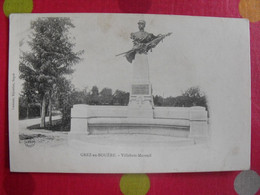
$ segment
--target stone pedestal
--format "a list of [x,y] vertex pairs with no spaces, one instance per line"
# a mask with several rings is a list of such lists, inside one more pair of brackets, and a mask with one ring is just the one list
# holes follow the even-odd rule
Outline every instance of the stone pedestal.
[[146,54],[136,54],[135,59],[133,63],[133,76],[130,93],[130,97],[128,107],[128,115],[126,115],[130,118],[153,118],[153,106],[154,108],[152,93],[152,87],[150,82],[149,73],[149,69],[148,58]]
[[191,107],[190,110],[190,133],[189,137],[208,137],[208,126],[207,122],[208,122],[207,112],[204,107]]

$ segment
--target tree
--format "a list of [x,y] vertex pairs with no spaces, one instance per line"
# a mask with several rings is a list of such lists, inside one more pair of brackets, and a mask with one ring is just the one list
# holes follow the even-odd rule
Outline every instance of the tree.
[[87,98],[88,98],[88,94],[83,91],[79,91],[74,89],[71,94],[72,100],[73,100],[73,104],[86,104],[88,103]]
[[113,95],[113,104],[117,105],[121,105],[124,106],[128,104],[129,100],[129,94],[130,93],[126,92],[120,90],[116,90],[114,94]]
[[46,104],[49,102],[49,119],[51,125],[52,102],[55,91],[58,87],[54,85],[65,78],[62,77],[67,74],[71,74],[73,71],[72,66],[80,61],[79,55],[83,53],[83,51],[75,52],[73,50],[74,45],[69,36],[69,29],[74,28],[74,26],[69,18],[59,17],[48,17],[44,18],[39,18],[32,22],[31,23],[32,34],[29,42],[28,43],[31,50],[30,52],[23,52],[21,56],[19,70],[20,68],[20,78],[24,80],[24,91],[34,90],[41,104],[41,127],[45,127]]
[[153,97],[154,105],[157,106],[163,106],[163,104],[164,100],[162,96],[156,95]]
[[191,87],[185,91],[181,96],[176,97],[176,106],[182,106],[186,107],[197,106],[202,106],[207,108],[207,102],[206,97],[204,93],[200,91],[199,87]]
[[[24,83],[24,89],[20,95],[19,100],[19,110],[21,117],[22,115],[26,116],[21,118],[29,118],[29,109],[30,105],[37,103],[39,101],[37,97],[38,97],[38,94],[37,94],[33,85],[33,83],[32,83],[26,82],[28,83]],[[21,113],[24,112],[26,113]]]
[[56,106],[58,107],[62,114],[62,124],[64,127],[70,123],[71,109],[74,103],[73,101],[74,95],[73,97],[74,87],[69,80],[63,77],[62,76],[56,84],[57,88],[56,94],[56,99],[58,100]]
[[89,103],[91,105],[99,105],[100,104],[99,95],[99,90],[97,86],[93,86],[91,90],[90,98]]
[[163,105],[164,106],[170,106],[171,107],[176,105],[176,98],[171,96],[166,98],[165,98],[163,102],[164,102]]
[[100,102],[101,104],[110,105],[112,103],[113,97],[112,93],[112,89],[108,88],[103,88],[100,93]]
[[19,99],[19,119],[27,119],[33,117],[39,117],[40,115],[40,105],[36,102],[29,100],[31,99],[27,97],[25,93],[21,93]]

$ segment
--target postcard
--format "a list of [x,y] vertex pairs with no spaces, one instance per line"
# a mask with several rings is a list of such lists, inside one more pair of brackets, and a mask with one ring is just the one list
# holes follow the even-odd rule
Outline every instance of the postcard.
[[11,14],[10,20],[9,65],[9,129],[10,169],[14,172],[58,172],[81,173],[144,173],[191,172],[245,170],[250,168],[251,124],[251,98],[249,22],[245,19],[164,15],[132,14],[85,14]]

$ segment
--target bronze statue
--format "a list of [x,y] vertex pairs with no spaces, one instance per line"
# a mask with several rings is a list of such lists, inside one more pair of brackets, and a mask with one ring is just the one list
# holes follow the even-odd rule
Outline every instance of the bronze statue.
[[170,33],[163,35],[160,34],[156,36],[151,33],[149,33],[145,31],[144,30],[146,23],[144,20],[140,20],[138,23],[139,32],[131,33],[130,39],[131,38],[133,41],[133,48],[130,50],[126,52],[116,55],[117,56],[121,55],[125,54],[124,55],[128,61],[128,62],[132,63],[132,62],[135,58],[136,53],[141,54],[147,54],[147,52],[152,50],[152,48],[156,47],[157,44],[161,41],[167,36],[171,35],[173,33]]

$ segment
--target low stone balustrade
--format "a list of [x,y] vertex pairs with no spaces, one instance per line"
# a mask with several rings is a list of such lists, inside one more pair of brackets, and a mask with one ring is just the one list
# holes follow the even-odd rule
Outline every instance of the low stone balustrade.
[[78,135],[101,134],[145,134],[164,135],[182,137],[208,137],[208,121],[207,112],[204,107],[155,107],[153,110],[153,118],[128,118],[128,106],[102,106],[80,105],[74,105],[71,111],[71,130],[69,134],[71,138]]

